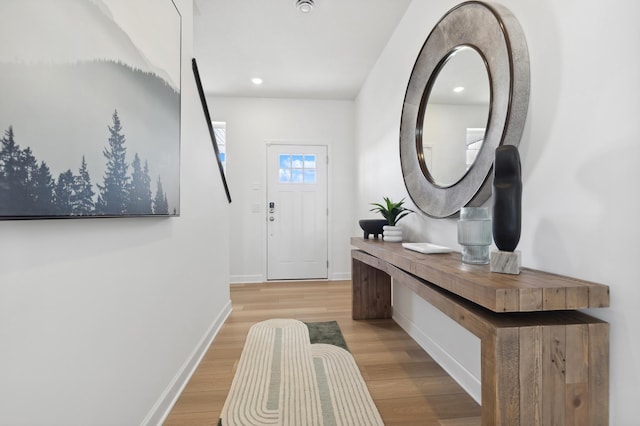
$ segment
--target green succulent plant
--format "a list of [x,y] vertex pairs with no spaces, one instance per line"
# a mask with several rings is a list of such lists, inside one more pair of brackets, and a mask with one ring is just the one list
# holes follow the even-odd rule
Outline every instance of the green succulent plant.
[[393,202],[387,197],[383,197],[384,204],[378,203],[371,203],[371,205],[376,206],[369,211],[379,212],[387,221],[390,226],[396,226],[397,222],[409,214],[415,212],[410,209],[403,206],[404,202],[404,198],[398,202]]

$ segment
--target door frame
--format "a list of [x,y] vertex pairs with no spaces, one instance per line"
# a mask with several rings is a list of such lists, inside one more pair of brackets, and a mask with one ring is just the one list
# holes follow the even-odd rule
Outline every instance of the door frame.
[[262,232],[264,240],[263,277],[265,282],[282,282],[282,280],[268,280],[268,229],[267,225],[268,215],[268,160],[268,150],[271,145],[296,146],[321,146],[326,147],[327,157],[327,206],[328,210],[327,221],[327,257],[329,264],[327,270],[327,279],[311,279],[307,281],[331,281],[333,274],[333,240],[332,236],[333,224],[332,215],[333,217],[332,186],[332,174],[331,145],[327,141],[311,139],[266,139],[264,150],[265,164],[264,176],[265,176],[263,232]]

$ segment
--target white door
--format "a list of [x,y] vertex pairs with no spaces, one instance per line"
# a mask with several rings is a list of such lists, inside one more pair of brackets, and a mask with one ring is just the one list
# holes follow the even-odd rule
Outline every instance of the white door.
[[267,202],[267,276],[268,280],[293,279],[324,279],[328,277],[327,225],[328,219],[327,196],[327,146],[277,145],[273,144],[267,146],[267,171],[268,175]]

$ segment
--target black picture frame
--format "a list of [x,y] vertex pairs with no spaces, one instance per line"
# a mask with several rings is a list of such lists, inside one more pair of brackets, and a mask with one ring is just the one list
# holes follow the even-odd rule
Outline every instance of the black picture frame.
[[229,203],[233,202],[232,201],[224,170],[220,155],[218,144],[215,135],[209,110],[198,70],[196,59],[192,57],[192,68],[195,80],[202,106],[205,118],[209,131],[217,162],[225,192]]

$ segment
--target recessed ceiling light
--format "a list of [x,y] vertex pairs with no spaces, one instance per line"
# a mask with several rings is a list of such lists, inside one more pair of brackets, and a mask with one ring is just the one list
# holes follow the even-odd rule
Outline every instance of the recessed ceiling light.
[[452,90],[456,93],[460,93],[464,91],[465,89],[464,87],[460,86],[456,87]]
[[262,79],[258,77],[255,77],[251,79],[251,82],[255,85],[260,85],[264,82],[263,81]]
[[296,2],[296,6],[300,12],[305,13],[310,13],[312,10],[314,6],[314,1],[312,0],[297,0]]

